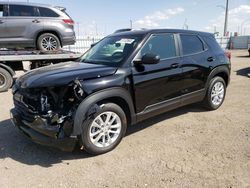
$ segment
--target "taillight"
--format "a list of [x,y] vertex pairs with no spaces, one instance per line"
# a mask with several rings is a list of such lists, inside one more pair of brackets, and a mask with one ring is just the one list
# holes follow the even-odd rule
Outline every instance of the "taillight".
[[225,52],[225,54],[229,59],[230,61],[231,59],[231,52]]
[[75,22],[71,19],[63,19],[64,23],[71,25],[74,25]]

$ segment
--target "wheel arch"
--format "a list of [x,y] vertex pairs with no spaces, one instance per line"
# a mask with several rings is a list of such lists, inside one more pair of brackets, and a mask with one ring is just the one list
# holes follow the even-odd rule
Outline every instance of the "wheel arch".
[[114,103],[120,106],[124,111],[128,119],[128,123],[133,124],[136,122],[136,117],[132,98],[129,92],[126,90],[122,88],[110,88],[105,90],[97,92],[89,96],[80,103],[82,104],[79,105],[74,118],[73,136],[77,136],[81,134],[82,132],[82,124],[87,118],[89,116],[97,111],[101,104],[105,103],[110,102]]
[[37,43],[38,39],[42,34],[49,33],[53,34],[57,36],[60,42],[61,48],[63,46],[62,39],[62,37],[58,31],[52,30],[43,30],[39,32],[36,34],[35,46],[36,45],[37,47]]
[[210,87],[209,86],[209,84],[211,80],[212,79],[217,76],[219,76],[223,78],[226,84],[227,87],[230,81],[230,69],[226,66],[219,66],[212,70],[208,77],[206,85],[206,88]]

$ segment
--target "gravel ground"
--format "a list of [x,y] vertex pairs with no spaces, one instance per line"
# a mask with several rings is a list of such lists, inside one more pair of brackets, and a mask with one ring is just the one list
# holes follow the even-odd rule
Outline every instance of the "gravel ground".
[[11,92],[0,93],[0,187],[250,187],[250,79],[246,76],[250,69],[250,58],[246,57],[248,51],[233,51],[231,84],[228,89],[226,99],[223,105],[219,110],[211,112],[205,110],[197,105],[193,105],[172,111],[129,128],[127,135],[114,151],[100,156],[93,157],[81,151],[75,151],[71,153],[66,153],[53,149],[37,145],[27,139],[12,126],[9,117],[9,110],[13,106]]

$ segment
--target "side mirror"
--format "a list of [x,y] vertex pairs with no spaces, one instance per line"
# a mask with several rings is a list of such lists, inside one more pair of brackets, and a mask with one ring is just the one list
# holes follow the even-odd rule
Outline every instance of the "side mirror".
[[148,65],[152,64],[156,64],[160,62],[160,56],[155,54],[149,53],[144,54],[141,59],[142,60],[135,60],[135,63],[138,64],[150,64]]

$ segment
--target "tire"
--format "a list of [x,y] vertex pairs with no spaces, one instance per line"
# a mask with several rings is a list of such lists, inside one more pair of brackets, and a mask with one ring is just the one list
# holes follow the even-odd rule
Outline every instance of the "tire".
[[2,68],[0,68],[0,92],[2,92],[6,91],[11,87],[13,83],[13,79],[11,74],[6,70]]
[[[105,104],[100,106],[99,110],[90,116],[83,124],[81,137],[81,141],[84,148],[87,152],[94,155],[98,155],[106,153],[112,150],[120,143],[126,132],[127,126],[127,121],[126,116],[124,112],[121,108],[121,107],[113,103],[107,103]],[[106,124],[102,126],[99,118],[103,118],[104,124],[105,122],[105,116],[107,119],[109,112],[111,115],[110,119],[111,124],[109,125]],[[119,127],[119,122],[120,124],[120,128],[110,128],[107,126],[115,127]],[[114,133],[106,133],[109,131],[116,132],[116,134]],[[113,123],[112,122],[112,121],[114,117],[116,117]],[[94,134],[98,133],[99,131],[100,133],[96,135]],[[95,135],[91,137],[91,134]],[[107,130],[103,130],[105,129],[105,126]]]
[[[40,35],[37,40],[37,46],[38,50],[45,51],[56,51],[60,49],[61,47],[60,41],[58,37],[56,35],[49,33],[45,33],[41,35]],[[49,42],[50,40],[50,44]],[[46,46],[47,44],[47,48]]]
[[[223,104],[226,94],[226,84],[223,78],[222,78],[218,76],[216,77],[214,77],[210,82],[207,92],[206,97],[204,99],[203,103],[206,108],[210,110],[216,110]],[[216,85],[217,86],[218,86],[217,88],[222,88],[221,90],[216,91]],[[215,97],[212,97],[212,95],[215,95]],[[218,94],[215,93],[218,92]],[[222,91],[223,88],[223,92]],[[216,97],[217,95],[217,99]]]

